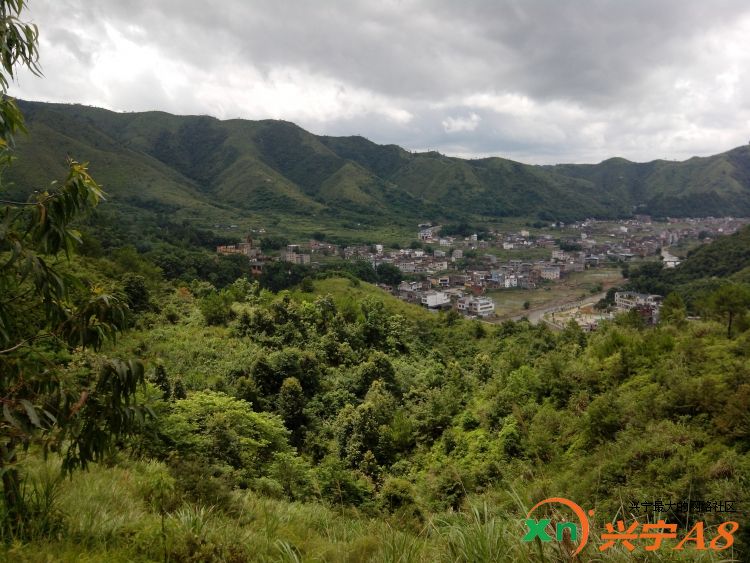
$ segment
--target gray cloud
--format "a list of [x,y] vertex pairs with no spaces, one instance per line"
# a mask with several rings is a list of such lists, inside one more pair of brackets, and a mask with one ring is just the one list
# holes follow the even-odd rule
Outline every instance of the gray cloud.
[[44,81],[23,75],[12,93],[24,97],[95,104],[119,110],[161,109],[178,113],[208,113],[224,118],[284,118],[317,132],[331,134],[361,134],[375,141],[466,156],[498,155],[530,162],[595,161],[615,155],[641,160],[715,153],[747,141],[750,124],[750,8],[744,0],[684,1],[610,0],[586,3],[549,0],[508,0],[501,2],[402,1],[256,2],[229,0],[213,5],[191,0],[99,0],[34,0],[30,15],[41,29]]

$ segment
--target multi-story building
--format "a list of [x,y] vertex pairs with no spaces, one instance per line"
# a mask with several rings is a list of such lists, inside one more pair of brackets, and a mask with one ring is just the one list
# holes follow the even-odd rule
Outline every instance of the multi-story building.
[[254,247],[252,239],[248,236],[244,242],[231,245],[225,245],[217,246],[216,251],[219,254],[227,255],[236,254],[246,255],[249,259],[255,259],[261,255],[261,250]]
[[482,317],[494,315],[495,307],[494,301],[490,298],[486,297],[473,297],[469,303],[469,313]]
[[491,298],[478,296],[469,296],[460,298],[456,302],[456,310],[464,314],[482,317],[487,317],[495,314],[495,306],[494,302]]
[[445,293],[441,291],[426,291],[421,298],[421,304],[429,308],[440,308],[450,305],[450,297]]
[[629,311],[636,310],[646,323],[655,324],[659,321],[662,297],[658,295],[633,292],[615,292],[615,304],[619,309]]
[[299,245],[288,245],[286,251],[282,251],[280,257],[282,261],[289,262],[295,264],[310,264],[310,255],[302,253]]

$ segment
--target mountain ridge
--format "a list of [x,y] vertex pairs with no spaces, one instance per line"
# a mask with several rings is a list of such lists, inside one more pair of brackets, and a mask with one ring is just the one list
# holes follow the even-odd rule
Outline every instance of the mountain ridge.
[[405,226],[417,221],[486,220],[518,217],[567,221],[592,217],[606,219],[630,217],[636,212],[662,216],[750,215],[750,147],[745,146],[708,157],[696,157],[680,162],[657,160],[640,164],[616,156],[595,164],[529,165],[499,157],[466,160],[434,152],[412,153],[396,145],[379,145],[361,136],[333,137],[312,134],[292,122],[277,120],[221,120],[208,116],[179,116],[160,111],[121,113],[80,105],[19,101],[30,135],[18,138],[18,160],[9,173],[17,196],[59,175],[64,168],[63,154],[91,163],[92,172],[118,204],[148,211],[170,209],[183,219],[204,222],[235,222],[247,217],[274,217],[276,221],[323,226],[344,224],[365,229],[391,224]]

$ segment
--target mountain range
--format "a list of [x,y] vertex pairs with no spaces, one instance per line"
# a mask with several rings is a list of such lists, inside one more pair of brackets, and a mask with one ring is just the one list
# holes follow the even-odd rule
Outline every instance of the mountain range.
[[5,176],[3,189],[20,198],[65,174],[65,156],[92,163],[89,168],[119,212],[146,216],[162,214],[208,227],[233,223],[244,227],[255,224],[302,232],[333,228],[358,232],[390,226],[412,229],[416,221],[499,221],[510,216],[543,221],[627,217],[637,213],[665,216],[750,215],[750,146],[742,146],[717,155],[679,162],[659,160],[641,164],[615,157],[596,164],[529,165],[501,158],[461,159],[432,152],[414,153],[394,145],[379,145],[359,136],[335,137],[315,135],[290,122],[274,120],[220,120],[206,116],[176,116],[162,112],[118,113],[88,106],[19,101],[30,134],[18,136],[16,161]]

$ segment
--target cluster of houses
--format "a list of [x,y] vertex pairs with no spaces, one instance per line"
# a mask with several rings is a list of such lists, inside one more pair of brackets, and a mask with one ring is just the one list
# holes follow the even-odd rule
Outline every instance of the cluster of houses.
[[435,280],[415,281],[404,281],[394,290],[394,294],[405,301],[421,305],[432,310],[444,310],[453,309],[467,316],[484,318],[494,316],[495,312],[495,303],[491,298],[472,293],[470,289],[460,284],[460,279],[455,279],[455,285],[436,289],[433,284]]
[[[485,270],[472,269],[435,274],[431,271],[424,281],[405,281],[392,291],[400,299],[432,309],[441,309],[452,308],[465,315],[481,317],[493,316],[495,312],[495,304],[491,298],[483,295],[487,290],[509,289],[513,288],[534,289],[543,280],[558,280],[569,272],[582,271],[585,267],[585,254],[580,252],[570,253],[557,250],[552,253],[551,259],[534,262],[518,260],[510,260],[504,265],[495,264]],[[397,267],[401,268],[400,264],[396,262]],[[446,269],[444,264],[441,269]]]
[[[223,245],[217,246],[216,250],[217,254],[224,255],[231,255],[235,254],[247,256],[249,263],[251,275],[255,277],[260,276],[266,263],[272,260],[272,258],[264,254],[261,248],[255,244],[252,238],[249,235],[244,242],[228,245]],[[285,262],[296,264],[310,264],[311,257],[310,253],[305,252],[300,245],[294,244],[286,245],[286,249],[280,252],[279,260]]]
[[268,257],[264,255],[261,249],[255,245],[252,238],[248,236],[245,241],[231,245],[225,245],[217,246],[216,252],[221,255],[231,255],[235,254],[247,256],[251,274],[255,277],[260,276],[263,270],[264,264],[268,261]]
[[374,267],[380,264],[389,263],[394,265],[405,274],[420,274],[431,275],[449,268],[450,264],[461,258],[463,253],[455,251],[448,256],[446,252],[439,250],[430,253],[423,249],[404,249],[385,251],[382,244],[370,246],[349,246],[343,249],[343,257],[347,260],[366,260]]
[[300,245],[294,244],[287,245],[286,249],[280,253],[280,261],[303,265],[310,264],[311,257],[310,253],[306,253],[301,249]]
[[[660,254],[666,266],[675,267],[680,261],[666,249],[686,238],[708,240],[719,235],[732,233],[748,223],[747,219],[723,218],[684,219],[655,223],[647,215],[637,215],[632,219],[615,222],[590,219],[566,225],[560,222],[550,224],[546,230],[558,232],[556,236],[547,232],[532,234],[526,229],[505,233],[490,231],[481,235],[457,236],[443,235],[439,225],[421,224],[417,233],[421,248],[385,249],[382,244],[341,246],[313,239],[306,245],[290,244],[280,252],[279,260],[295,264],[310,264],[316,255],[366,261],[374,267],[387,263],[395,266],[406,276],[421,281],[405,281],[395,288],[387,288],[400,298],[433,309],[453,309],[468,316],[485,317],[494,316],[495,305],[491,298],[483,295],[486,291],[512,288],[533,289],[544,281],[556,282],[569,274],[613,260],[620,261]],[[619,310],[636,310],[649,322],[657,321],[661,297],[618,291],[615,304]],[[242,243],[217,247],[218,254],[241,254],[248,257],[252,275],[259,275],[270,258],[249,237]],[[489,252],[491,248],[506,250],[541,248],[549,249],[550,254],[547,260],[533,260],[510,259],[500,264],[497,255]]]
[[[657,254],[661,248],[679,241],[679,233],[668,230],[659,233],[649,230],[642,232],[632,224],[619,224],[606,235],[602,235],[600,222],[592,219],[567,225],[557,222],[549,227],[558,230],[566,227],[576,233],[563,237],[547,233],[532,235],[527,229],[504,233],[493,231],[485,234],[482,241],[476,234],[465,237],[440,236],[440,226],[423,226],[416,235],[421,242],[435,245],[439,248],[462,246],[472,250],[479,250],[489,248],[501,248],[505,250],[520,250],[534,248],[558,249],[558,241],[563,243],[564,248],[578,249],[584,253],[584,262],[595,265],[606,260],[627,260],[637,257],[643,257]],[[544,279],[558,279],[555,268],[549,268]],[[635,222],[639,227],[642,223]],[[562,253],[564,249],[556,251]],[[458,250],[459,254],[464,251]]]
[[721,217],[691,218],[669,219],[665,222],[654,222],[649,215],[636,215],[631,219],[615,222],[590,219],[568,225],[569,229],[580,232],[578,240],[572,239],[566,242],[577,244],[591,255],[603,255],[620,260],[629,260],[633,258],[657,255],[661,252],[667,267],[675,267],[680,261],[668,253],[664,254],[664,249],[676,245],[684,240],[699,240],[707,242],[718,236],[734,233],[748,223],[748,218]]

